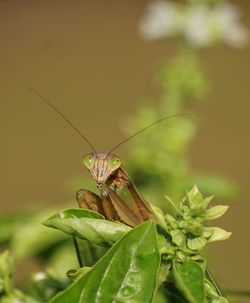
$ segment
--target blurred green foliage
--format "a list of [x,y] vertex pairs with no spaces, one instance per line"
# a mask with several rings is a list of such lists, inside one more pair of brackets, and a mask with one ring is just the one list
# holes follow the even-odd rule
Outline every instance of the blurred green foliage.
[[[130,143],[124,157],[125,161],[125,165],[147,200],[153,203],[160,200],[160,206],[165,208],[165,202],[162,198],[162,191],[173,197],[178,198],[184,194],[187,188],[191,187],[193,184],[197,184],[202,191],[208,194],[214,194],[218,197],[223,198],[228,198],[233,196],[237,191],[235,184],[227,179],[218,176],[214,174],[197,172],[192,169],[188,155],[190,148],[198,129],[200,119],[192,116],[180,116],[162,122],[141,134]],[[208,91],[208,80],[205,74],[198,56],[194,50],[184,47],[176,57],[163,65],[158,74],[157,80],[160,84],[163,92],[161,102],[154,102],[154,105],[140,108],[134,117],[129,119],[127,125],[130,125],[130,131],[128,135],[165,116],[179,113],[190,112],[190,109],[205,96]],[[127,132],[127,128],[123,130]]]
[[[177,42],[177,48],[176,55],[163,63],[157,73],[156,82],[161,89],[162,95],[161,100],[152,100],[152,105],[144,106],[138,109],[134,117],[130,117],[125,125],[124,132],[128,136],[157,120],[169,115],[195,110],[196,104],[204,99],[211,88],[210,81],[199,55],[200,50],[206,47],[214,47],[220,43],[225,43],[233,47],[244,47],[248,40],[247,31],[240,21],[240,13],[236,6],[226,1],[212,0],[205,1],[193,0],[179,2],[158,0],[148,4],[146,12],[141,21],[139,30],[142,38],[151,42],[160,39],[175,37]],[[162,122],[147,130],[131,141],[125,152],[126,167],[148,201],[155,203],[163,201],[158,204],[165,209],[166,205],[162,199],[162,191],[175,198],[180,198],[193,184],[197,184],[202,192],[221,198],[232,198],[237,192],[237,186],[227,178],[220,177],[213,172],[197,172],[192,169],[188,153],[195,137],[202,119],[182,116]]]
[[25,303],[35,303],[36,301],[32,298],[24,294],[19,290],[15,289],[13,286],[13,281],[12,277],[13,273],[13,258],[10,254],[9,251],[4,251],[0,256],[0,302],[3,303],[12,303],[16,302]]

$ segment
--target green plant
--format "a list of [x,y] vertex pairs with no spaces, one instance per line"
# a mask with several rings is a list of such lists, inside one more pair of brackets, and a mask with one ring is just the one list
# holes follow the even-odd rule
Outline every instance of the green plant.
[[[45,221],[44,225],[61,231],[77,238],[80,245],[82,241],[88,241],[88,245],[96,245],[106,247],[99,256],[95,253],[96,259],[91,266],[85,266],[78,269],[69,270],[67,274],[70,280],[64,284],[50,274],[37,275],[31,294],[33,302],[76,302],[157,302],[157,296],[162,295],[171,302],[199,303],[204,302],[228,302],[225,298],[221,295],[207,271],[205,259],[201,256],[200,251],[207,243],[227,239],[231,234],[217,227],[209,227],[204,224],[205,221],[215,219],[224,214],[227,209],[226,205],[210,207],[212,197],[203,198],[196,186],[177,204],[173,203],[171,199],[167,197],[168,202],[173,210],[172,214],[164,214],[159,208],[152,206],[156,221],[147,221],[134,229],[119,222],[111,222],[103,218],[103,216],[93,211],[82,209],[67,209],[59,212]],[[9,275],[11,271],[9,267],[1,271],[2,296],[6,300],[16,293],[9,290]],[[20,298],[20,302],[29,302],[24,295]],[[87,254],[83,253],[80,257],[83,258],[83,262],[88,265],[85,258]],[[6,252],[1,258],[7,258]]]

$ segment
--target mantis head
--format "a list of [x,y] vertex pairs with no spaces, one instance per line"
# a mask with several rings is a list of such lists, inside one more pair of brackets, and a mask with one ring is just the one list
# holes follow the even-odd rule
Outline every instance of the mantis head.
[[108,154],[104,153],[96,153],[92,152],[94,153],[89,153],[84,156],[83,159],[84,166],[89,170],[98,187],[101,187],[108,179],[121,165],[121,159],[117,156],[115,154],[109,153]]

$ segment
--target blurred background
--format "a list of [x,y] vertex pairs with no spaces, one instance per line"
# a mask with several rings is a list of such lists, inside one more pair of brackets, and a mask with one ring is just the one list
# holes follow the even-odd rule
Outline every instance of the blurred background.
[[[50,209],[58,210],[66,206],[76,207],[75,191],[81,187],[88,187],[90,181],[80,159],[91,149],[60,118],[34,94],[29,94],[29,89],[33,88],[51,101],[73,121],[85,134],[98,151],[108,151],[130,134],[155,120],[172,113],[189,111],[199,113],[201,118],[179,118],[174,121],[161,124],[137,137],[116,151],[124,159],[124,165],[148,200],[163,207],[165,193],[176,199],[194,184],[198,185],[205,194],[216,194],[218,203],[230,205],[229,212],[216,223],[234,234],[227,242],[210,245],[208,265],[224,288],[249,289],[249,259],[250,247],[249,236],[250,192],[249,181],[250,159],[249,123],[250,71],[250,53],[244,31],[237,28],[240,37],[232,39],[226,30],[228,21],[239,22],[247,29],[250,23],[250,2],[242,0],[231,1],[240,12],[220,9],[218,16],[224,16],[223,33],[215,29],[212,36],[205,41],[198,38],[205,33],[184,33],[176,25],[166,24],[160,19],[159,23],[165,31],[161,31],[150,18],[157,17],[157,9],[150,9],[146,0],[128,1],[68,1],[0,0],[0,99],[1,104],[0,119],[1,145],[0,196],[1,228],[8,226],[2,233],[2,244],[18,235],[13,223],[13,214],[20,214],[25,225],[35,213],[47,212],[45,218],[52,214]],[[201,2],[205,5],[225,5],[219,1],[172,1],[171,9],[182,10],[196,2]],[[203,21],[198,20],[190,28],[203,26]],[[192,21],[197,12],[190,12]],[[201,11],[203,17],[207,19],[207,12]],[[26,260],[22,251],[20,259]]]

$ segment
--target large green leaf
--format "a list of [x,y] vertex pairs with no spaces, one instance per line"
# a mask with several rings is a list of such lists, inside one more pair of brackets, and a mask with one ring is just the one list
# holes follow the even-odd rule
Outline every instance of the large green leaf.
[[183,294],[186,299],[191,303],[205,303],[205,296],[204,277],[204,273],[200,265],[196,262],[192,261],[189,261],[182,264],[175,262],[173,268],[174,277],[176,284],[178,288]]
[[148,221],[129,232],[113,246],[93,268],[75,282],[68,288],[49,302],[54,303],[66,303],[70,302],[79,303],[89,303],[132,302],[143,303],[152,302],[156,287],[156,281],[160,260],[155,224],[150,221]]
[[84,209],[67,209],[54,215],[48,219],[43,223],[46,226],[54,228],[62,231],[70,235],[76,236],[82,239],[86,239],[93,243],[101,245],[111,245],[119,239],[132,228],[122,223],[117,222],[113,222],[103,219],[103,216],[93,211],[88,210]]

